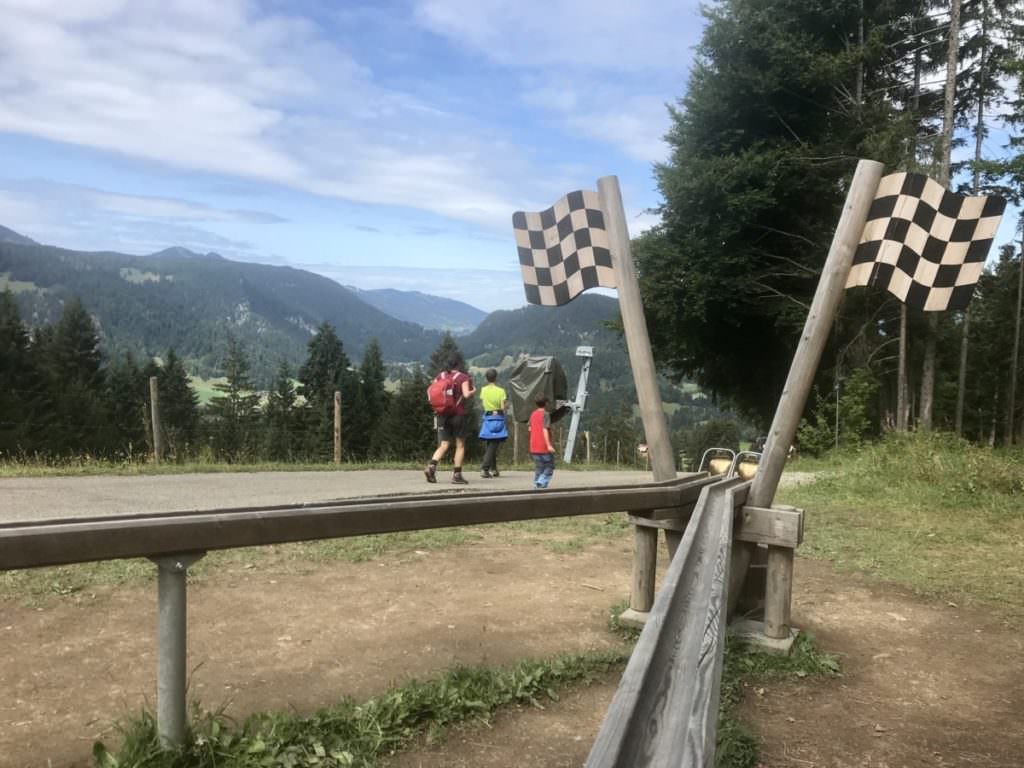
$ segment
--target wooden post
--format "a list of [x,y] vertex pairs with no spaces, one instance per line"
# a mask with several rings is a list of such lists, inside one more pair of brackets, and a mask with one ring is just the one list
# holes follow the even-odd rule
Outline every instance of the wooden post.
[[627,624],[637,625],[642,624],[654,603],[655,581],[657,554],[657,528],[653,527],[634,525],[634,549],[631,591],[629,609],[620,619],[625,618]]
[[584,436],[586,445],[586,462],[588,465],[591,464],[591,444],[590,431],[588,430],[584,432]]
[[342,459],[341,438],[341,395],[340,391],[334,391],[334,418],[333,437],[334,459],[334,464],[340,464]]
[[[598,179],[597,185],[604,216],[615,275],[619,306],[644,429],[644,436],[655,482],[676,478],[676,468],[668,430],[667,420],[663,409],[635,266],[632,259],[629,234],[617,176],[607,176]],[[633,587],[630,599],[630,610],[645,614],[653,604],[657,549],[657,528],[634,526],[635,551],[633,565]]]
[[1008,420],[1006,435],[1006,442],[1008,446],[1014,444],[1015,426],[1014,422],[1016,405],[1017,371],[1019,364],[1022,306],[1024,302],[1024,237],[1022,235],[1020,264],[1018,271],[1018,293],[1013,350],[1011,358],[1011,378],[1009,395]]
[[[758,507],[771,506],[811,387],[843,293],[855,250],[860,240],[883,170],[882,164],[862,159],[858,164],[844,206],[772,424],[763,454],[746,503]],[[792,573],[793,549],[782,548],[773,555],[769,552],[768,590],[774,594],[766,596],[766,604],[777,602],[783,598],[772,585],[791,580],[791,575],[785,578],[783,572]],[[738,599],[751,557],[753,544],[738,542],[734,545],[730,576],[730,610]],[[786,621],[775,625],[773,631],[787,633],[768,637],[788,637],[788,597],[786,597]],[[769,628],[766,620],[766,635]]]
[[163,443],[159,407],[158,380],[156,376],[149,377],[149,386],[151,402],[151,423],[153,446],[153,456],[155,464],[160,464],[163,457]]
[[770,638],[790,638],[790,623],[794,549],[786,547],[768,545],[767,562],[764,629],[765,635]]
[[629,235],[617,176],[607,176],[597,180],[598,191],[605,217],[605,223],[612,255],[620,309],[630,362],[634,377],[646,442],[652,454],[654,481],[675,479],[676,471],[666,418],[662,405],[655,367],[634,264],[631,253]]

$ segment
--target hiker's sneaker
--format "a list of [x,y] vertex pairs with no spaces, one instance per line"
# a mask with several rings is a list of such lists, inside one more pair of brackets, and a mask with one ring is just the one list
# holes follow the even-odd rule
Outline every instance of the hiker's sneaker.
[[490,475],[491,477],[496,478],[500,477],[500,472],[496,469],[495,469],[491,471]]
[[426,479],[428,483],[437,483],[436,474],[436,468],[432,465],[427,465],[424,472]]
[[487,470],[485,469],[481,471],[480,476],[483,478],[488,478],[492,477],[491,473]]
[[451,482],[454,484],[466,485],[469,484],[462,474],[453,474]]

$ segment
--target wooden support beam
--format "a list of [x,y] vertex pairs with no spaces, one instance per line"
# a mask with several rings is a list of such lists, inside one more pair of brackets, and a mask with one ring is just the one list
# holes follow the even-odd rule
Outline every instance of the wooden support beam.
[[767,508],[746,505],[742,508],[734,536],[737,540],[780,547],[795,548],[803,542],[803,510],[788,507],[778,506]]

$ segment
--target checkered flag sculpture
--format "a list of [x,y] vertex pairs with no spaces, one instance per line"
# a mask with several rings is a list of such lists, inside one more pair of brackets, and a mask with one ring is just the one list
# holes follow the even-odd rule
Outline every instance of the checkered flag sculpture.
[[928,311],[966,308],[981,274],[1006,204],[1000,197],[971,197],[954,194],[935,181],[921,174],[897,173],[882,178],[869,212],[866,225],[845,287],[874,285],[887,290],[910,307]]
[[533,304],[552,306],[564,305],[589,288],[601,287],[616,288],[616,282],[604,218],[598,194],[591,190],[573,191],[559,200],[552,207],[540,212],[516,212],[513,216],[513,224],[527,301]]

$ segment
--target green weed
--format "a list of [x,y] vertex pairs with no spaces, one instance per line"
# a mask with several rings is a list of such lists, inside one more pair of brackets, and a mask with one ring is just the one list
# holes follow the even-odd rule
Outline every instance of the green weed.
[[787,678],[833,677],[842,673],[837,659],[817,649],[812,636],[802,632],[796,639],[789,657],[763,653],[731,636],[727,640],[720,692],[720,703],[716,753],[716,768],[753,768],[757,765],[758,755],[757,740],[739,717],[737,711],[743,696],[744,684],[765,680],[775,680]]
[[547,661],[524,661],[510,668],[457,667],[435,681],[414,681],[361,704],[349,698],[307,717],[286,713],[256,714],[238,724],[220,712],[204,712],[195,705],[185,743],[179,750],[160,750],[155,718],[147,711],[118,725],[122,744],[114,752],[101,742],[94,745],[93,756],[97,768],[298,768],[369,767],[420,738],[435,742],[450,725],[466,722],[488,723],[493,712],[507,706],[540,706],[543,699],[558,701],[558,688],[602,679],[626,661],[623,651],[605,651],[563,657]]

